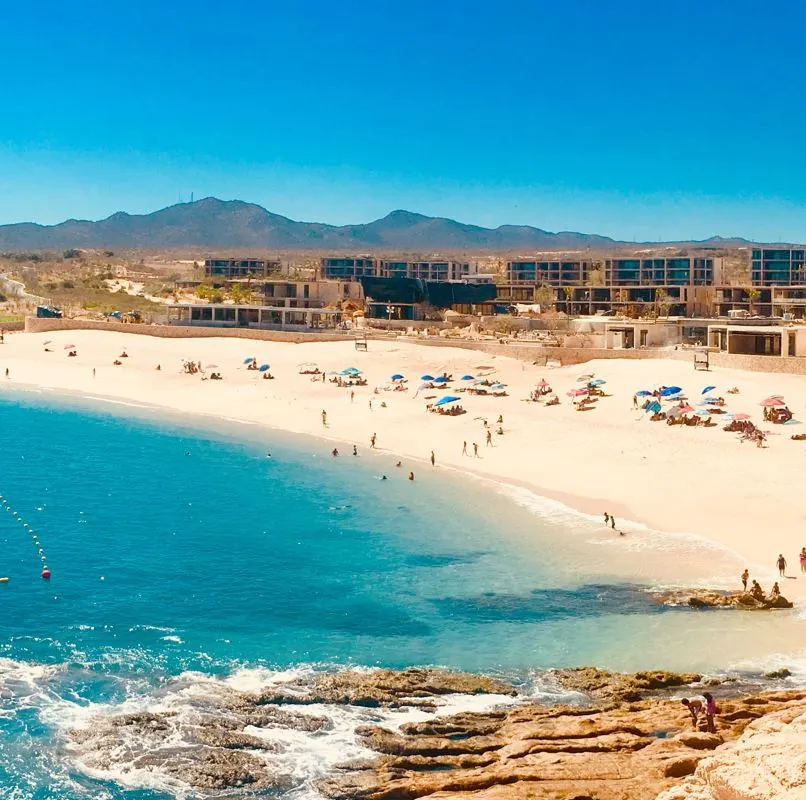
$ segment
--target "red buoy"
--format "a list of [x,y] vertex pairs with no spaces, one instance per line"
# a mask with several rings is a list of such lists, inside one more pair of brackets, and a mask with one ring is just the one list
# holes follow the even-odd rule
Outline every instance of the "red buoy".
[[48,568],[44,568],[40,576],[44,579],[50,579],[51,575],[51,573],[49,569]]

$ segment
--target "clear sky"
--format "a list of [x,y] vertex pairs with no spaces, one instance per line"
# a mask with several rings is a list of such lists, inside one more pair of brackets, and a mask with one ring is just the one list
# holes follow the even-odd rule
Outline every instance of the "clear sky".
[[139,0],[132,2],[42,0],[4,4],[0,73],[0,222],[101,218],[118,210],[146,213],[194,195],[250,200],[292,218],[337,223],[366,222],[398,207],[484,225],[516,223],[642,239],[739,235],[762,240],[806,240],[806,60],[798,38],[806,23],[806,8],[795,0],[767,3],[750,0],[553,0],[217,0]]

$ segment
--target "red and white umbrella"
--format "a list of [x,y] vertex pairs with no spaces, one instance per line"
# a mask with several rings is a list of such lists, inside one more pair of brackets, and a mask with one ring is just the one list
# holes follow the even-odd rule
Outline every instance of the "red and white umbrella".
[[63,349],[72,349],[76,347],[76,345],[74,344],[66,344]]
[[760,405],[766,407],[779,407],[787,405],[782,398],[776,397],[770,397],[761,402]]
[[588,393],[587,389],[573,389],[566,394],[570,397],[574,397],[578,396],[587,395]]

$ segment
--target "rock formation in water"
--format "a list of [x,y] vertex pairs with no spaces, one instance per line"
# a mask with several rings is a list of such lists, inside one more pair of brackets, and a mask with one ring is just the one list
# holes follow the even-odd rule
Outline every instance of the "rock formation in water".
[[[760,783],[764,770],[770,768],[777,783],[765,778],[772,787],[806,786],[806,690],[720,699],[716,734],[693,729],[685,707],[670,698],[671,692],[695,694],[704,687],[682,689],[701,676],[657,671],[623,675],[592,668],[554,671],[558,684],[581,695],[578,706],[513,705],[490,712],[435,716],[391,730],[377,724],[356,728],[357,739],[371,752],[370,757],[340,765],[315,784],[319,792],[335,800],[407,800],[439,794],[440,800],[463,800],[472,793],[482,800],[652,800],[665,789],[664,800],[764,800],[778,796],[792,800],[803,795],[740,793],[742,776]],[[311,704],[365,709],[364,719],[381,719],[372,709],[413,707],[430,712],[448,694],[514,694],[511,686],[483,677],[427,669],[397,672],[384,670],[345,671],[276,684],[261,692],[241,692],[222,685],[174,711],[147,712],[97,718],[88,727],[73,731],[71,747],[80,765],[95,773],[129,773],[134,784],[139,769],[201,794],[226,792],[230,798],[295,789],[302,779],[283,757],[285,744],[270,735],[273,728],[295,729],[315,737],[330,730],[331,720]],[[730,787],[730,792],[706,792],[715,785]]]
[[697,588],[696,589],[672,590],[661,592],[653,592],[653,597],[659,602],[669,605],[683,605],[695,608],[729,608],[745,610],[791,609],[794,604],[781,595],[756,598],[748,592],[730,592]]

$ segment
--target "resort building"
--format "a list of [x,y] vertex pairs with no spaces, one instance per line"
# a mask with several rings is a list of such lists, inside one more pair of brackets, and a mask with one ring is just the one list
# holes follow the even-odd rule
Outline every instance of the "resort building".
[[270,261],[262,259],[235,259],[229,258],[219,259],[211,258],[204,261],[204,273],[206,277],[217,278],[232,278],[263,277],[280,270],[281,265],[279,261]]
[[377,263],[374,258],[363,256],[358,257],[352,256],[332,256],[322,258],[320,262],[320,276],[325,279],[332,279],[348,281],[356,281],[365,276],[372,276],[377,274]]
[[755,356],[768,356],[784,358],[795,357],[806,357],[806,326],[781,325],[777,320],[754,319],[743,322],[735,321],[728,323],[716,323],[708,325],[708,348],[731,354]]
[[806,249],[780,248],[762,248],[752,248],[751,255],[751,278],[753,286],[806,286]]
[[167,307],[169,325],[196,326],[230,328],[248,328],[278,330],[336,329],[342,324],[342,312],[338,310],[324,309],[301,309],[276,306],[217,304],[176,304]]
[[602,261],[574,260],[514,260],[507,263],[505,278],[498,288],[499,301],[509,303],[544,303],[570,314],[623,313],[629,314],[686,315],[706,312],[713,299],[712,286],[721,279],[722,259],[711,256],[689,256],[632,258],[609,258]]

